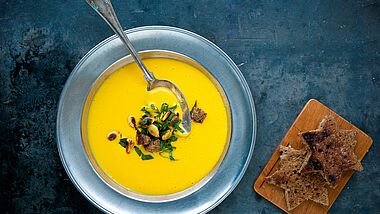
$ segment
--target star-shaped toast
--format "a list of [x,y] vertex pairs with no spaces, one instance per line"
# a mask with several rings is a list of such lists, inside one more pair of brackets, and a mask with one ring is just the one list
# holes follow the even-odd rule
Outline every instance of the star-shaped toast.
[[302,174],[299,172],[300,168],[304,162],[310,155],[306,148],[300,150],[296,150],[290,147],[280,146],[280,152],[281,152],[279,165],[280,169],[275,172],[271,175],[265,178],[266,182],[277,186],[285,190],[285,198],[288,210],[292,210],[306,200],[311,200],[326,206],[328,205],[328,191],[326,187],[324,187],[326,183],[322,176],[318,173],[314,173]]
[[300,133],[304,141],[303,141],[309,148],[311,152],[310,158],[306,160],[301,168],[301,173],[320,172],[330,186],[336,188],[338,179],[341,177],[344,171],[353,170],[361,171],[363,168],[354,152],[356,144],[357,133],[352,130],[342,130],[338,128],[333,116],[327,115],[321,122],[318,129]]

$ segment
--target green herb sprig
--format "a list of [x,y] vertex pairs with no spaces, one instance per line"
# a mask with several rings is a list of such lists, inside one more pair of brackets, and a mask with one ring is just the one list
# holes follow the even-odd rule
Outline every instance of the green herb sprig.
[[136,152],[141,158],[143,160],[149,160],[154,159],[153,156],[149,155],[149,154],[147,155],[142,152],[137,146],[134,146],[134,148]]
[[127,139],[128,138],[121,138],[119,142],[120,145],[125,148],[128,144]]

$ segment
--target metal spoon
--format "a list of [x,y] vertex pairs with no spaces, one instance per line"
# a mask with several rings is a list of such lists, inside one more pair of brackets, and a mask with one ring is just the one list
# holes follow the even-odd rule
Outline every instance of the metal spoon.
[[143,71],[145,80],[148,82],[147,90],[149,91],[157,87],[164,87],[169,89],[173,92],[177,99],[179,103],[183,113],[182,118],[182,125],[186,132],[190,133],[191,127],[191,120],[190,113],[187,102],[183,94],[177,86],[173,83],[167,80],[156,79],[152,72],[148,70],[144,64],[130,41],[127,36],[122,29],[122,28],[115,13],[110,0],[85,0],[106,22],[111,28],[118,36],[126,46],[128,50],[142,71]]

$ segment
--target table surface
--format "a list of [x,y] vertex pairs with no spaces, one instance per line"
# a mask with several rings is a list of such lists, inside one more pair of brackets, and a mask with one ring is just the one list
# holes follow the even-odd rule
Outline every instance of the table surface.
[[[238,65],[248,82],[256,105],[258,128],[255,150],[247,171],[237,189],[210,213],[280,213],[280,210],[253,191],[252,184],[305,103],[311,98],[316,98],[361,129],[373,138],[374,144],[362,162],[365,170],[354,174],[332,208],[330,213],[380,213],[380,163],[379,152],[380,128],[380,4],[377,0],[359,1],[317,1],[313,0],[291,1],[236,1],[232,0],[208,1],[177,0],[173,1],[124,0],[113,0],[124,29],[148,25],[167,25],[187,29],[203,36],[222,48]],[[112,34],[111,30],[86,4],[84,0],[42,0],[38,1],[26,0],[1,1],[0,6],[0,134],[1,138],[0,149],[1,172],[0,179],[0,208],[7,213],[101,213],[75,189],[64,170],[58,155],[55,132],[57,105],[62,88],[68,76],[78,61],[95,45]]]

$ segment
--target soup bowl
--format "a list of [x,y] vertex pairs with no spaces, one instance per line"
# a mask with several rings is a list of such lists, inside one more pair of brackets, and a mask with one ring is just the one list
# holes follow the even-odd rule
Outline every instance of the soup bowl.
[[139,51],[142,58],[166,58],[175,59],[191,65],[201,71],[214,83],[223,99],[227,110],[228,128],[228,137],[221,156],[215,166],[203,179],[194,185],[182,191],[166,195],[146,195],[131,191],[111,179],[98,165],[91,151],[86,134],[86,123],[89,106],[96,91],[105,79],[118,69],[132,62],[132,58],[127,52],[119,39],[115,35],[100,43],[87,53],[74,69],[67,81],[61,95],[57,118],[57,143],[60,156],[64,167],[71,181],[86,198],[97,207],[103,211],[111,213],[124,213],[159,212],[180,213],[185,212],[200,213],[207,212],[217,205],[232,192],[241,179],[249,163],[255,143],[256,127],[256,118],[253,100],[248,86],[242,74],[232,60],[220,49],[209,41],[198,35],[182,29],[163,26],[150,26],[137,28],[125,31],[134,45]]
[[91,89],[87,96],[84,106],[81,119],[82,143],[89,161],[92,167],[99,177],[109,186],[116,191],[126,196],[136,200],[148,202],[164,202],[176,200],[184,197],[196,191],[207,183],[214,175],[221,163],[228,149],[230,140],[231,126],[231,115],[228,102],[224,92],[222,88],[217,81],[207,70],[194,60],[184,55],[175,52],[163,50],[148,50],[139,52],[141,59],[173,59],[187,64],[195,68],[206,76],[214,85],[217,89],[223,101],[227,117],[227,137],[221,156],[215,165],[206,176],[192,186],[181,191],[170,194],[160,195],[151,195],[139,193],[121,185],[105,172],[97,162],[90,145],[88,136],[88,116],[91,104],[98,90],[107,78],[120,69],[129,64],[134,62],[132,56],[129,55],[117,61],[109,67],[100,75],[91,88]]

